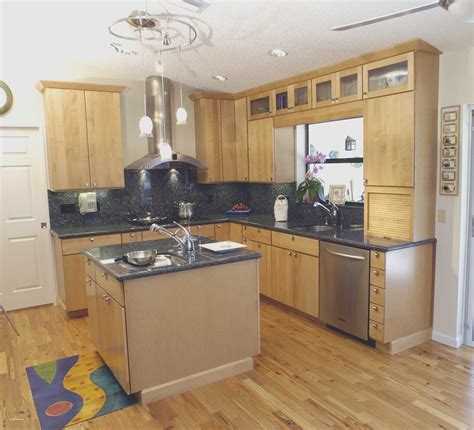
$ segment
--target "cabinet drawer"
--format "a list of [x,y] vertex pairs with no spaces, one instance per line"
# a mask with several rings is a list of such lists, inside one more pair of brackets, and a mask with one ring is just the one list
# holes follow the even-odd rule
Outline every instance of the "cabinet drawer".
[[86,274],[95,281],[96,277],[95,271],[95,267],[96,265],[88,257],[84,257],[85,269]]
[[385,288],[385,271],[380,269],[371,268],[370,271],[370,284],[373,285],[383,288]]
[[375,321],[370,320],[369,323],[369,337],[375,340],[383,343],[384,341],[384,325],[379,323]]
[[370,302],[375,304],[384,306],[385,305],[384,294],[385,296],[385,291],[384,289],[377,286],[370,285]]
[[244,226],[243,227],[243,237],[247,238],[254,241],[263,243],[267,244],[271,244],[271,231],[269,230],[254,227]]
[[204,225],[199,225],[191,226],[190,229],[189,229],[192,235],[200,236],[210,238],[214,238],[215,234],[214,225],[212,224],[208,224]]
[[370,310],[369,314],[370,319],[383,324],[384,322],[384,306],[376,304],[377,303],[370,303],[369,306],[369,310]]
[[315,256],[319,256],[319,241],[314,239],[282,233],[276,232],[272,232],[272,245],[288,249],[310,255]]
[[86,237],[70,239],[66,239],[62,240],[62,254],[65,255],[76,254],[80,254],[81,249],[85,248],[98,247],[108,245],[121,244],[121,234],[114,234],[112,235],[103,235]]
[[98,266],[96,264],[96,281],[99,286],[118,303],[122,306],[124,306],[123,288],[122,284]]
[[375,251],[371,251],[371,257],[370,264],[372,268],[380,269],[385,270],[385,253],[383,252]]
[[121,237],[122,241],[122,243],[129,243],[140,242],[143,240],[143,236],[141,231],[136,231],[134,232],[122,233]]

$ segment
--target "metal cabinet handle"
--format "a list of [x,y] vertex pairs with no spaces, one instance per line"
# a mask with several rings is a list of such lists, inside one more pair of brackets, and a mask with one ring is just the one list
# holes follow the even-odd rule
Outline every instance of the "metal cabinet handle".
[[326,252],[331,254],[346,258],[357,260],[365,260],[365,257],[352,255],[342,253],[331,251],[326,249]]
[[202,226],[200,225],[196,227],[199,229],[197,230],[201,230],[202,228]]
[[368,183],[368,181],[365,177],[363,181],[364,185],[367,185]]
[[258,248],[261,248],[261,244],[258,244]]
[[292,252],[290,251],[288,251],[288,255],[291,256],[292,256]]
[[377,294],[379,293],[379,289],[377,288],[373,288],[373,292]]
[[377,323],[373,323],[372,325],[374,328],[378,328],[378,324]]
[[297,253],[293,253],[293,255],[296,259],[298,255],[297,254]]
[[110,302],[110,297],[108,295],[104,294],[102,294],[102,298],[107,302]]
[[108,278],[108,277],[107,273],[103,272],[102,273],[102,277],[106,279]]
[[374,255],[377,259],[380,255],[379,252],[375,251],[374,254]]
[[221,228],[221,225],[219,224],[216,225],[217,228]]
[[379,276],[380,272],[377,270],[373,270],[373,274],[377,276]]
[[375,311],[378,311],[378,306],[374,306],[371,308]]
[[90,285],[92,284],[92,280],[91,279],[87,279],[86,282],[87,283]]
[[248,179],[247,175],[246,177],[245,175],[244,180],[247,181]]
[[94,238],[92,236],[90,239],[91,242],[94,242]]
[[130,233],[130,237],[134,238],[135,236],[135,234],[134,233]]
[[85,188],[89,188],[89,183],[86,183],[84,184]]
[[86,258],[86,264],[89,265],[91,264],[91,262],[89,258]]
[[97,187],[97,183],[95,181],[93,184],[93,187]]
[[291,240],[294,241],[295,240],[295,236],[291,236]]

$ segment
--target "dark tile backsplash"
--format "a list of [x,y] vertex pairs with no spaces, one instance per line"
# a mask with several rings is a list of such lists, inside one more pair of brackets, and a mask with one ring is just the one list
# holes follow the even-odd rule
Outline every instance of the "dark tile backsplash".
[[[252,208],[254,213],[263,214],[272,214],[275,199],[280,193],[289,197],[289,217],[300,218],[305,222],[324,223],[325,215],[321,209],[314,208],[310,205],[296,203],[295,194],[295,183],[275,184],[245,184],[235,183],[211,185],[196,184],[196,171],[183,169],[184,170],[157,170],[137,172],[125,172],[125,188],[118,190],[97,190],[97,197],[100,209],[97,213],[80,215],[78,211],[62,213],[61,205],[76,204],[78,192],[48,192],[50,216],[52,228],[61,226],[88,225],[123,222],[131,215],[140,215],[148,211],[159,216],[177,216],[177,205],[179,201],[197,202],[196,217],[200,218],[221,213],[224,214],[234,203],[243,202]],[[363,224],[363,208],[345,206],[343,210],[346,224]]]

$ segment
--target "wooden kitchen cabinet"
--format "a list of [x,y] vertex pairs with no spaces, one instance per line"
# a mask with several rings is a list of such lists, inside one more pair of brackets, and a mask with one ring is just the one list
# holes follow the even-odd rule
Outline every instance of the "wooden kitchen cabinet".
[[241,243],[243,243],[242,226],[242,225],[235,223],[231,222],[230,224],[229,222],[229,232],[230,240],[234,242]]
[[243,243],[247,245],[249,250],[251,251],[260,253],[262,256],[259,261],[259,287],[260,293],[266,296],[271,298],[273,297],[272,280],[272,247],[268,244],[256,242],[248,239],[249,238],[243,238]]
[[130,383],[127,346],[125,312],[124,308],[111,297],[97,284],[97,306],[98,320],[99,342],[98,348],[101,356],[120,384],[129,395],[130,393]]
[[249,121],[259,119],[271,117],[274,115],[274,90],[262,92],[251,96],[247,97],[248,107],[247,109],[248,113],[248,117]]
[[301,253],[294,253],[293,266],[293,279],[294,301],[294,307],[299,310],[315,317],[319,317],[319,258]]
[[215,240],[218,241],[226,241],[230,240],[230,223],[225,222],[227,223],[221,223],[215,224]]
[[313,100],[312,107],[315,108],[323,107],[341,103],[354,101],[362,99],[362,65],[334,73],[316,78],[312,79],[312,96]]
[[49,188],[53,191],[82,190],[100,188],[124,188],[124,173],[120,105],[120,93],[125,87],[106,85],[84,84],[62,82],[40,81],[36,87],[43,93],[49,180]]
[[273,299],[292,307],[294,306],[294,292],[293,288],[294,284],[293,279],[293,252],[289,250],[273,246],[271,251],[272,261],[272,279]]
[[366,101],[366,113],[364,117],[364,173],[366,185],[373,186],[404,187],[414,187],[415,135],[415,92],[409,92],[385,97],[374,98]]
[[236,180],[240,182],[249,182],[249,166],[248,133],[247,104],[246,98],[243,98],[235,100],[235,153],[236,175]]
[[91,341],[98,349],[99,347],[99,328],[97,302],[97,288],[96,284],[94,280],[88,276],[86,276],[86,294],[87,298],[88,320],[88,324]]
[[411,52],[399,55],[369,63],[363,66],[363,97],[366,98],[376,97],[389,95],[407,91],[411,91],[415,89],[415,52]]
[[279,88],[274,91],[275,103],[274,101],[275,109],[275,115],[279,115],[303,110],[311,108],[311,80],[307,80],[296,84],[291,84],[287,86]]
[[225,182],[237,181],[237,163],[236,156],[237,158],[236,137],[236,127],[235,104],[233,100],[220,100],[220,115],[221,137],[221,152],[222,164],[222,180]]
[[122,233],[121,238],[122,243],[131,243],[142,242],[143,240],[143,232],[139,231],[133,231],[135,232]]
[[220,182],[223,180],[222,167],[222,161],[221,124],[221,112],[219,99],[207,99],[203,98],[195,101],[195,128],[196,150],[196,157],[202,162],[207,165],[207,169],[198,170],[198,181],[202,183],[207,183]]
[[312,79],[312,104],[313,108],[328,106],[334,103],[336,96],[336,78],[335,74],[326,75]]
[[265,183],[294,181],[295,177],[295,132],[294,127],[288,127],[275,130],[273,126],[273,118],[268,118],[248,122],[249,170],[250,182],[260,182]]

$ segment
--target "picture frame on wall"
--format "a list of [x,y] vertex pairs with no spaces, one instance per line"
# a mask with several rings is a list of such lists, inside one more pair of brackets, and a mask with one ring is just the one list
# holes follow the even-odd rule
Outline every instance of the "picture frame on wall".
[[443,151],[442,156],[447,158],[452,157],[456,157],[456,148],[443,148]]
[[329,201],[337,205],[344,205],[345,203],[346,186],[344,185],[330,185],[329,194]]
[[443,145],[446,146],[452,146],[456,145],[457,142],[456,137],[455,135],[448,135],[443,137]]
[[449,124],[444,124],[443,129],[443,133],[448,134],[456,134],[457,132],[457,123],[453,123]]
[[456,173],[454,172],[443,171],[442,174],[442,181],[445,182],[454,182],[456,179]]
[[452,111],[450,112],[445,112],[443,116],[443,122],[447,123],[450,122],[457,122],[458,117],[456,111]]
[[439,159],[440,167],[440,176],[439,193],[444,196],[458,196],[458,186],[459,174],[458,176],[459,160],[460,130],[461,110],[459,105],[455,106],[449,106],[441,108],[440,119],[441,119],[440,130],[440,155]]

